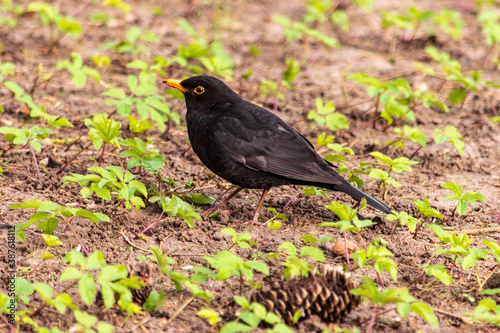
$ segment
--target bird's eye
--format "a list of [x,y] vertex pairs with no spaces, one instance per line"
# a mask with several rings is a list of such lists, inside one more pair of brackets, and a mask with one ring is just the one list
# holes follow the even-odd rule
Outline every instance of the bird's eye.
[[202,86],[199,86],[195,88],[194,91],[197,94],[203,94],[205,90]]

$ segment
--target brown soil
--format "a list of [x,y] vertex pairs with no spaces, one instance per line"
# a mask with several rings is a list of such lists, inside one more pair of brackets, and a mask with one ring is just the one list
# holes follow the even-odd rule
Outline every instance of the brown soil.
[[[106,9],[117,18],[107,28],[88,22],[87,16],[97,9],[91,5],[76,16],[84,25],[84,35],[77,41],[65,36],[49,53],[49,32],[47,28],[37,29],[38,20],[35,16],[22,19],[14,31],[1,27],[2,62],[13,61],[16,65],[14,80],[27,91],[31,89],[38,65],[43,63],[44,73],[54,73],[57,60],[68,58],[74,49],[86,59],[100,52],[98,46],[108,40],[122,38],[124,31],[133,26],[147,27],[161,37],[159,45],[150,45],[151,57],[110,53],[113,63],[102,78],[106,83],[126,89],[127,75],[138,72],[124,67],[132,59],[151,59],[158,54],[167,57],[175,54],[178,46],[189,42],[188,36],[176,26],[175,17],[184,17],[211,38],[220,39],[235,61],[235,82],[227,82],[245,98],[272,109],[273,99],[260,97],[259,86],[261,79],[279,81],[285,68],[285,59],[299,59],[303,68],[294,83],[295,90],[284,90],[285,98],[279,102],[279,115],[313,142],[324,129],[313,126],[306,118],[317,97],[337,103],[337,110],[347,115],[352,130],[372,119],[364,113],[373,105],[358,103],[368,98],[363,88],[343,79],[345,74],[361,72],[380,78],[402,77],[415,84],[420,77],[413,67],[413,61],[430,61],[422,49],[427,45],[436,45],[449,53],[467,68],[479,68],[487,50],[473,11],[465,0],[457,7],[454,1],[419,1],[420,9],[457,8],[468,23],[459,42],[448,42],[445,35],[432,39],[421,38],[409,45],[399,45],[395,62],[389,61],[390,35],[380,29],[378,9],[402,10],[405,6],[377,0],[371,15],[354,6],[347,6],[352,31],[343,35],[341,48],[330,49],[318,43],[289,42],[283,48],[283,29],[271,20],[272,15],[283,14],[299,21],[304,13],[304,1],[220,1],[217,5],[204,1],[133,1],[133,11],[124,17],[118,11]],[[256,242],[263,242],[267,228],[247,228],[241,224],[251,219],[259,194],[253,190],[241,192],[215,220],[195,221],[194,229],[178,218],[167,218],[142,240],[134,236],[144,228],[136,215],[120,206],[114,211],[117,201],[105,202],[94,196],[82,201],[77,188],[62,188],[60,179],[71,172],[85,174],[88,167],[97,165],[99,153],[91,149],[83,153],[59,176],[55,172],[88,144],[88,131],[82,120],[97,112],[113,113],[113,109],[105,106],[100,94],[106,89],[90,80],[83,89],[76,89],[65,71],[36,89],[34,100],[46,105],[50,113],[68,118],[76,126],[54,130],[37,156],[41,164],[41,182],[38,178],[29,149],[11,148],[2,135],[0,144],[3,175],[0,179],[0,221],[13,224],[26,222],[32,212],[25,210],[8,210],[9,205],[31,199],[50,200],[62,205],[78,206],[110,216],[112,222],[95,225],[85,220],[75,220],[75,229],[91,252],[101,250],[109,264],[135,262],[137,255],[149,255],[148,247],[153,244],[177,261],[173,268],[188,274],[191,265],[207,266],[203,257],[230,248],[230,237],[219,232],[226,227],[250,233]],[[497,226],[500,203],[500,126],[487,120],[494,115],[482,96],[471,95],[463,106],[452,106],[449,113],[419,108],[415,110],[418,127],[431,138],[434,130],[450,125],[456,126],[465,139],[464,155],[460,156],[450,144],[432,144],[418,152],[412,159],[419,161],[411,173],[393,175],[403,186],[389,191],[386,202],[394,208],[420,217],[412,202],[426,197],[443,215],[442,227],[453,232]],[[376,216],[372,209],[362,213],[378,223],[357,236],[350,234],[348,238],[362,247],[379,238],[386,240],[399,270],[397,283],[385,271],[381,275],[385,287],[406,287],[414,297],[436,309],[441,328],[434,329],[414,313],[403,319],[394,310],[380,315],[375,320],[373,332],[450,332],[493,331],[491,326],[466,324],[460,317],[474,309],[480,299],[474,274],[455,270],[451,292],[441,283],[426,275],[417,280],[438,242],[428,228],[416,237],[408,236],[406,227],[399,227],[391,238],[394,222]],[[195,312],[208,306],[202,299],[192,299],[189,291],[180,292],[155,269],[153,290],[165,289],[167,302],[160,310],[126,319],[126,313],[114,308],[99,315],[99,320],[115,324],[115,332],[198,332],[215,331]],[[335,220],[335,215],[324,207],[330,202],[321,196],[305,196],[300,187],[273,188],[264,205],[285,213],[289,221],[266,237],[261,249],[264,253],[277,252],[277,248],[284,240],[303,247],[302,236],[341,238],[338,229],[317,227],[318,222]],[[155,146],[168,161],[163,177],[196,182],[195,192],[218,197],[231,185],[218,178],[210,179],[208,171],[190,149],[184,124],[165,134],[153,131],[138,135],[141,139],[152,138]],[[79,244],[61,223],[55,233],[64,244],[48,249],[56,257],[45,261],[39,257],[48,248],[34,226],[26,234],[27,242],[17,242],[18,277],[51,284],[59,293],[66,285],[57,281],[67,265],[60,258]],[[353,166],[360,162],[375,162],[367,153],[383,148],[386,142],[397,137],[392,130],[382,131],[385,124],[381,122],[352,132],[337,131],[335,141],[353,149],[356,154],[350,161]],[[451,215],[456,201],[442,201],[450,193],[438,185],[449,181],[457,182],[467,191],[481,192],[488,201],[469,208],[464,216]],[[5,88],[0,88],[0,100],[5,109],[0,119],[3,126],[32,126],[40,123],[22,113],[22,109]],[[216,297],[210,305],[228,318],[237,310],[224,283],[215,281],[201,285]],[[73,317],[47,309],[34,318],[42,326],[57,325],[68,331],[75,323]],[[366,327],[373,309],[367,300],[344,320],[340,327]],[[161,211],[156,204],[148,203],[139,215],[148,226],[160,217]],[[327,325],[314,317],[293,328],[298,332],[320,332]],[[333,241],[318,246],[326,254],[326,264],[342,265],[346,260],[332,251]],[[281,268],[275,260],[267,262],[272,272],[270,277],[256,276],[257,280],[271,282],[281,278]],[[104,158],[106,165],[124,165],[118,151],[109,148]],[[483,238],[499,241],[499,232],[469,235],[476,240],[471,246],[481,248]],[[409,143],[404,151],[385,150],[390,157],[410,156],[419,146]],[[54,1],[66,15],[79,5],[79,1]],[[374,181],[365,178],[364,190],[380,198],[381,190]],[[483,280],[495,264],[490,255],[490,260],[480,263],[478,273]],[[166,69],[170,78],[192,74],[176,65]],[[363,273],[376,280],[374,269],[365,268],[353,271],[353,278],[360,281]],[[79,299],[77,287],[69,291],[76,303],[93,315],[99,310],[96,306],[86,309]],[[171,99],[171,109],[182,114],[186,109],[182,101]],[[163,8],[163,15],[154,21],[149,9],[155,4]],[[498,73],[491,63],[483,73],[485,79],[494,79]],[[430,263],[451,266],[451,257],[437,256]],[[250,261],[253,251],[233,249],[235,253]],[[441,81],[426,79],[429,90],[437,91]],[[498,108],[499,95],[497,90],[486,98]],[[155,181],[152,176],[136,174],[137,179],[147,184]],[[263,52],[257,56],[249,55],[249,45],[255,45]],[[240,78],[249,68],[254,72],[248,82]],[[341,194],[339,202],[353,204],[351,198]],[[67,141],[81,137],[81,141],[68,148]],[[260,218],[267,221],[272,214],[263,210]],[[342,107],[345,96],[348,100],[353,107]],[[0,248],[4,257],[7,252],[4,240]],[[444,85],[442,99],[451,87]],[[248,296],[252,289],[247,285],[243,291]],[[40,297],[34,297],[32,304],[40,304]],[[124,129],[123,137],[134,137]],[[127,243],[122,231],[134,245]]]

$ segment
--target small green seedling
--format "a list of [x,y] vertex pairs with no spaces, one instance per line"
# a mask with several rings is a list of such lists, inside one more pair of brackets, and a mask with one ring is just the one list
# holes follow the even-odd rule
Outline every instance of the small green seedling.
[[[104,256],[101,252],[93,252],[86,260],[81,253],[76,251],[69,251],[63,259],[70,264],[61,274],[60,281],[73,281],[74,284],[78,283],[78,288],[83,302],[88,306],[93,304],[97,293],[96,288],[96,282],[100,285],[101,293],[105,308],[109,309],[116,303],[123,309],[131,313],[140,313],[140,307],[132,302],[132,295],[131,290],[138,289],[146,285],[141,282],[137,276],[132,277],[128,277],[129,273],[126,267],[121,264],[107,265]],[[99,274],[95,280],[91,271],[99,270]],[[115,298],[115,294],[119,295],[118,301]]]
[[[259,324],[262,322],[269,326],[273,326],[266,332],[273,333],[293,333],[294,331],[283,323],[281,319],[277,315],[272,312],[268,312],[264,306],[256,302],[250,303],[245,297],[239,296],[235,296],[234,301],[243,308],[242,311],[238,311],[237,314],[238,319],[227,323],[220,329],[220,333],[230,333],[254,331],[259,329]],[[297,321],[300,317],[300,311],[298,311],[299,315],[297,317]]]
[[325,104],[321,98],[317,98],[315,102],[316,104],[316,110],[311,110],[308,114],[308,119],[314,120],[320,127],[325,125],[332,131],[336,131],[340,129],[349,129],[349,124],[345,115],[341,113],[335,111],[335,106],[333,102],[328,102]]
[[83,60],[81,55],[76,52],[72,52],[70,56],[74,59],[72,63],[69,59],[65,59],[61,61],[58,61],[56,68],[60,70],[66,69],[71,75],[72,80],[76,88],[82,88],[86,85],[87,77],[93,78],[97,83],[101,83],[101,76],[98,71],[93,68],[83,65]]
[[273,21],[283,26],[285,29],[284,33],[287,41],[292,41],[303,38],[306,39],[305,36],[310,37],[321,42],[327,46],[332,48],[340,46],[336,38],[331,37],[316,29],[308,27],[305,23],[297,21],[292,21],[289,17],[282,15],[276,15],[272,17]]
[[461,186],[453,182],[448,182],[440,185],[442,187],[452,191],[453,193],[447,196],[443,201],[455,200],[459,200],[458,204],[454,208],[452,212],[452,219],[454,215],[457,211],[460,216],[464,215],[467,209],[467,203],[469,203],[473,206],[475,206],[477,200],[486,203],[486,198],[481,194],[473,191],[469,191],[464,194]]
[[120,140],[121,145],[131,148],[131,149],[123,151],[120,155],[122,157],[129,157],[129,160],[127,162],[127,169],[131,170],[132,168],[136,167],[146,172],[151,172],[157,174],[161,170],[165,170],[163,167],[165,163],[165,159],[162,155],[155,151],[150,151],[148,148],[147,143],[138,138],[128,139]]
[[[315,261],[325,262],[325,256],[322,250],[318,248],[314,247],[306,246],[300,248],[300,256],[296,247],[296,246],[289,242],[285,241],[278,248],[278,250],[285,250],[289,254],[281,253],[286,255],[286,261],[279,264],[285,266],[283,274],[283,278],[287,279],[293,277],[307,276],[312,269],[311,265],[306,260],[298,257],[308,256]],[[269,258],[276,257],[272,254],[270,254]]]
[[363,296],[364,299],[367,299],[374,304],[373,317],[376,317],[379,311],[383,309],[386,304],[397,304],[396,308],[400,316],[404,318],[407,317],[410,312],[414,312],[432,326],[439,329],[439,323],[431,307],[425,303],[419,302],[414,302],[417,300],[410,295],[407,288],[391,288],[380,290],[379,289],[373,280],[366,276],[362,276],[364,283],[360,285],[357,289],[352,290],[352,294]]
[[[19,102],[28,107],[30,111],[30,117],[34,118],[39,117],[48,123],[48,125],[56,127],[66,126],[67,127],[74,127],[67,119],[53,115],[48,114],[46,108],[43,104],[38,104],[34,102],[30,94],[26,93],[18,84],[12,81],[4,81],[3,85],[14,94],[14,98]],[[0,78],[2,78],[1,74]]]
[[94,213],[84,209],[78,208],[65,207],[51,201],[30,200],[20,203],[9,206],[9,209],[35,209],[39,211],[32,215],[26,223],[17,223],[15,237],[24,242],[26,238],[24,230],[36,223],[38,224],[38,230],[42,230],[45,234],[52,235],[54,232],[59,222],[62,221],[68,226],[88,256],[88,253],[80,238],[76,233],[72,226],[72,222],[79,217],[86,219],[98,225],[99,221],[109,222],[110,220],[108,216],[98,212]]
[[500,326],[500,305],[498,305],[496,301],[490,298],[479,300],[478,305],[474,310],[473,313],[465,314],[475,320],[495,326]]
[[[251,260],[249,261],[245,261],[240,257],[226,250],[225,250],[218,253],[212,257],[208,256],[203,256],[216,272],[216,280],[226,281],[235,276],[239,278],[239,296],[242,292],[243,282],[244,277],[250,281],[253,281],[255,271],[259,272],[265,275],[269,275],[269,268],[264,262]],[[228,282],[227,284],[234,296],[235,294],[234,290]]]
[[85,119],[84,122],[86,126],[92,126],[89,130],[89,134],[90,138],[93,143],[96,150],[98,150],[102,147],[100,156],[99,161],[99,166],[102,165],[106,144],[110,144],[120,149],[118,137],[122,132],[120,129],[121,127],[121,123],[108,118],[108,114],[104,113],[98,113],[93,115],[93,119]]
[[438,129],[434,129],[434,142],[437,144],[441,144],[445,142],[451,143],[456,149],[460,156],[462,156],[464,147],[464,139],[462,135],[458,131],[456,127],[449,125],[445,127],[444,133]]
[[104,43],[101,47],[101,49],[106,50],[110,49],[118,53],[129,53],[133,55],[139,53],[141,53],[147,56],[151,55],[148,46],[141,44],[143,43],[150,43],[155,44],[159,43],[160,39],[157,35],[150,31],[145,32],[141,29],[137,27],[131,27],[126,33],[125,39],[121,40],[111,41]]
[[65,16],[60,13],[58,8],[48,3],[40,1],[35,1],[28,4],[26,8],[26,12],[34,12],[38,13],[41,22],[43,26],[56,27],[60,32],[58,36],[51,34],[50,51],[66,34],[76,39],[80,36],[83,30],[81,25],[73,16]]
[[379,281],[383,286],[380,276],[383,270],[386,270],[391,276],[394,281],[397,282],[397,275],[398,269],[396,264],[393,259],[389,258],[394,255],[387,248],[383,246],[378,247],[372,244],[370,244],[366,250],[358,250],[352,254],[353,258],[359,266],[361,268],[362,268],[368,265],[373,265],[379,279]]
[[231,236],[233,245],[232,243],[231,247],[228,250],[237,245],[242,249],[251,249],[252,245],[257,245],[257,243],[251,239],[251,235],[247,233],[242,233],[238,234],[233,228],[225,228],[220,231],[222,234],[226,234],[230,236]]
[[287,68],[283,74],[282,80],[278,84],[273,81],[267,80],[266,79],[262,80],[260,88],[261,94],[262,96],[267,97],[265,96],[275,95],[274,101],[273,112],[277,113],[278,104],[278,100],[284,99],[284,93],[280,90],[284,87],[290,90],[294,89],[292,83],[300,71],[300,65],[298,61],[291,59],[286,60]]
[[414,203],[418,211],[426,218],[438,218],[441,220],[443,220],[442,216],[437,209],[433,208],[430,207],[430,203],[428,199],[424,196],[422,201],[420,201],[416,199],[414,199],[413,203]]
[[48,135],[54,131],[45,127],[41,128],[35,127],[19,129],[10,127],[0,127],[0,133],[6,135],[6,139],[7,141],[17,145],[22,145],[21,149],[27,146],[29,146],[36,167],[38,179],[41,180],[39,165],[36,156],[35,152],[41,153],[41,145],[40,141],[46,139]]
[[147,198],[148,194],[145,186],[141,181],[134,180],[135,176],[128,171],[125,174],[119,166],[109,166],[105,169],[100,167],[95,166],[87,169],[97,174],[90,174],[84,175],[71,173],[71,176],[65,176],[62,180],[64,185],[68,185],[71,183],[76,183],[82,187],[80,191],[83,198],[86,198],[94,193],[103,200],[109,201],[112,197],[112,193],[116,195],[120,202],[124,204],[126,209],[130,210],[133,205],[138,212],[141,207],[145,207],[144,201],[135,194],[138,193]]
[[134,118],[129,118],[130,122],[130,129],[135,132],[141,132],[152,126],[144,120],[149,118],[156,123],[159,130],[163,132],[167,130],[166,123],[172,121],[176,124],[180,124],[180,115],[171,111],[169,106],[166,102],[165,96],[158,94],[158,89],[156,83],[157,79],[157,75],[152,72],[154,68],[158,68],[154,65],[150,66],[144,61],[133,61],[127,65],[128,68],[139,69],[140,71],[139,75],[129,75],[127,78],[127,85],[130,92],[128,96],[124,89],[117,88],[106,91],[101,95],[113,98],[105,100],[107,106],[115,105],[117,114],[124,117],[129,116],[135,106],[138,116],[139,114],[140,121]]

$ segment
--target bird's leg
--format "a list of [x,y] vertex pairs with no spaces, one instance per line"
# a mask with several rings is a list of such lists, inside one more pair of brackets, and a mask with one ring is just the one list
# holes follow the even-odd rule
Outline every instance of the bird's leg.
[[263,205],[265,197],[269,191],[269,189],[264,189],[261,197],[259,201],[251,223],[253,225],[257,223],[260,211]]
[[224,207],[227,203],[243,189],[242,187],[238,187],[232,192],[231,192],[229,196],[213,207],[204,212],[204,215],[208,216],[219,210]]

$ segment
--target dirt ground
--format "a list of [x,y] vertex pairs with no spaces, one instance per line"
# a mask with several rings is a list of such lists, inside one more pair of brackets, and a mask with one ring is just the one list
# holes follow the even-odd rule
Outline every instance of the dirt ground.
[[[402,78],[416,83],[420,75],[413,66],[414,61],[431,62],[423,49],[427,45],[436,45],[456,58],[468,69],[479,67],[488,51],[475,16],[477,10],[466,1],[413,1],[421,9],[451,8],[459,11],[466,22],[464,37],[457,42],[446,42],[447,38],[438,34],[437,40],[419,39],[409,45],[399,43],[394,63],[389,58],[391,35],[380,28],[379,9],[402,10],[409,4],[375,0],[373,13],[366,13],[358,7],[345,4],[350,21],[351,31],[343,34],[340,48],[332,48],[316,43],[284,42],[283,28],[271,20],[273,15],[286,15],[298,21],[304,16],[304,0],[277,1],[131,1],[133,10],[125,16],[108,9],[116,17],[107,28],[86,19],[96,9],[92,4],[76,15],[84,25],[84,34],[78,41],[66,36],[48,53],[49,29],[38,29],[35,17],[21,19],[15,31],[0,26],[1,60],[16,63],[14,80],[29,92],[40,63],[50,73],[58,60],[68,58],[74,49],[86,59],[95,54],[109,54],[113,63],[102,77],[106,83],[126,89],[127,75],[138,72],[124,67],[132,59],[152,59],[155,55],[174,56],[179,45],[189,43],[189,37],[176,25],[175,18],[183,17],[211,38],[219,39],[235,61],[235,81],[227,83],[246,99],[272,109],[274,98],[260,96],[259,86],[262,79],[279,81],[286,67],[285,59],[298,59],[302,67],[292,90],[283,89],[285,97],[279,104],[278,115],[313,142],[324,129],[310,124],[306,117],[317,97],[334,102],[338,111],[346,114],[352,130],[372,119],[366,112],[372,105],[359,103],[368,98],[364,88],[344,79],[346,74],[361,72],[382,79]],[[29,149],[11,148],[0,157],[4,171],[0,180],[0,219],[2,223],[15,224],[25,222],[32,212],[25,210],[9,210],[7,206],[31,199],[50,200],[60,204],[78,206],[109,215],[112,221],[95,225],[85,220],[75,220],[75,229],[91,252],[102,251],[108,263],[133,263],[138,255],[148,255],[152,243],[176,261],[174,269],[189,274],[189,267],[207,265],[203,257],[230,248],[230,237],[219,232],[227,226],[249,233],[260,244],[268,229],[241,225],[251,219],[260,193],[253,190],[241,192],[221,213],[218,219],[199,221],[191,229],[180,218],[168,218],[143,239],[134,237],[144,228],[136,215],[121,206],[114,210],[118,201],[104,202],[93,195],[82,202],[77,188],[62,188],[60,179],[70,173],[85,174],[88,167],[96,165],[100,154],[92,149],[83,152],[61,175],[55,175],[59,168],[88,144],[88,130],[82,121],[97,112],[113,113],[114,109],[105,105],[101,94],[105,89],[91,79],[83,89],[75,88],[66,71],[35,90],[34,100],[46,105],[50,113],[66,117],[75,127],[55,129],[39,154],[42,181],[38,180]],[[413,166],[413,172],[393,175],[403,186],[391,189],[385,201],[395,209],[420,217],[412,201],[426,197],[443,215],[442,227],[452,232],[497,227],[500,205],[500,126],[487,119],[495,116],[482,97],[472,94],[463,106],[451,106],[449,113],[421,108],[415,110],[418,127],[431,138],[434,130],[453,124],[464,137],[465,149],[462,157],[451,144],[431,144],[412,157],[420,163]],[[380,275],[386,287],[407,287],[413,296],[433,307],[441,327],[436,330],[415,314],[401,319],[395,310],[380,314],[373,325],[374,332],[479,332],[496,331],[492,326],[466,323],[459,318],[474,310],[480,298],[474,274],[455,272],[451,290],[428,275],[411,284],[422,272],[438,241],[429,229],[423,229],[421,235],[402,239],[408,230],[400,226],[391,237],[394,224],[370,209],[362,213],[378,224],[360,233],[364,243],[380,238],[388,242],[398,268],[398,281],[394,282],[386,271]],[[265,207],[274,207],[290,219],[266,238],[261,251],[274,253],[284,240],[303,247],[302,236],[342,238],[338,229],[317,227],[318,222],[337,220],[335,215],[324,207],[330,202],[322,196],[305,196],[299,185],[273,189],[265,202]],[[160,279],[160,273],[154,269],[153,290],[165,289],[167,302],[160,310],[126,318],[126,313],[114,308],[99,315],[99,320],[115,324],[115,332],[208,332],[214,329],[195,313],[207,304],[197,297],[188,303],[190,291],[177,292],[170,282]],[[193,181],[196,185],[195,192],[218,197],[231,185],[218,178],[210,179],[208,171],[190,149],[184,122],[167,133],[151,131],[136,136],[153,138],[154,147],[168,159],[164,176],[180,182]],[[51,284],[59,293],[65,286],[57,280],[67,265],[60,258],[79,244],[61,223],[55,233],[64,244],[50,249],[56,258],[44,261],[40,256],[48,248],[35,226],[26,234],[27,242],[16,242],[18,277]],[[392,129],[382,130],[386,123],[381,120],[356,131],[340,130],[335,133],[335,141],[353,149],[356,154],[349,163],[374,162],[368,153],[381,149],[389,141],[397,138]],[[121,38],[131,26],[146,27],[161,37],[159,44],[150,46],[150,57],[100,51],[99,47],[104,41]],[[464,216],[451,215],[456,201],[442,201],[450,193],[439,185],[448,181],[458,182],[465,190],[482,193],[488,201],[469,208]],[[5,88],[0,87],[0,101],[6,110],[0,117],[3,126],[18,127],[39,124],[27,116]],[[215,295],[210,307],[224,313],[227,318],[238,309],[224,283],[211,281],[201,286]],[[341,327],[365,328],[373,312],[369,302],[364,302],[340,323]],[[74,318],[49,310],[35,319],[43,326],[59,325],[65,331],[74,326]],[[319,332],[328,325],[313,317],[293,327],[298,332]],[[149,203],[139,213],[148,226],[159,218],[161,211],[156,204]],[[343,265],[345,258],[332,253],[333,241],[318,246],[326,254],[326,264]],[[276,261],[269,261],[270,277],[257,276],[264,284],[281,278],[281,269]],[[499,242],[500,232],[471,234],[475,247],[481,248],[484,237]],[[118,151],[109,148],[104,158],[107,165],[124,165]],[[419,147],[411,142],[405,150],[385,150],[390,157],[409,156]],[[64,13],[71,13],[80,1],[50,1]],[[382,189],[365,176],[364,191],[380,198]],[[171,66],[166,70],[169,77],[178,78],[193,74],[179,66]],[[479,277],[484,278],[495,264],[491,259],[479,265]],[[172,110],[185,115],[184,101],[168,99]],[[491,63],[483,73],[484,79],[498,79],[498,71]],[[357,269],[351,274],[359,283],[363,274],[376,278],[373,270]],[[424,83],[433,91],[439,90],[440,80],[425,79]],[[451,266],[451,258],[441,256],[430,263]],[[155,20],[150,12],[152,5],[160,6],[164,13]],[[498,110],[500,93],[496,91],[487,97]],[[240,249],[233,252],[249,260],[254,251]],[[136,178],[147,184],[155,181],[152,176],[136,174]],[[262,51],[257,57],[249,54],[250,45],[255,45]],[[354,200],[340,193],[338,201],[354,205]],[[1,136],[0,149],[5,152],[11,146]],[[249,68],[254,72],[248,81],[240,78]],[[81,141],[67,149],[69,140],[80,137]],[[124,124],[122,137],[134,137]],[[271,213],[263,210],[261,216],[264,221],[271,218]],[[359,236],[350,234],[349,239],[360,244]],[[343,89],[349,97],[349,107],[345,105]],[[85,310],[95,314],[99,309],[94,306]],[[7,254],[3,240],[0,255]],[[248,285],[243,291],[248,295],[253,291]],[[128,235],[133,248],[120,233]],[[336,194],[328,191],[331,201]],[[208,206],[199,206],[200,213]]]

